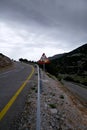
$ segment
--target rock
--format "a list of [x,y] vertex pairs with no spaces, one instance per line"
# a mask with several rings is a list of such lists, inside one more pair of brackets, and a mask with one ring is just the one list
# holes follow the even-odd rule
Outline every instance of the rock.
[[57,114],[57,109],[50,109],[51,113],[53,114]]

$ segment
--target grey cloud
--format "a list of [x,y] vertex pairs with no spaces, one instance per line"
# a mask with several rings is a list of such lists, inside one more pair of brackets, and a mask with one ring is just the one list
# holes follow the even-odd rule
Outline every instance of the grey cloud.
[[[37,36],[44,35],[48,37],[49,41],[40,43],[40,41],[37,41],[37,43],[31,43],[27,44],[25,41],[25,46],[27,47],[31,46],[37,47],[37,46],[41,47],[42,45],[47,46],[47,44],[45,43],[52,41],[50,44],[51,47],[54,46],[56,47],[62,43],[61,47],[66,47],[68,48],[73,47],[80,44],[82,44],[87,41],[87,0],[0,0],[0,21],[8,22],[9,26],[14,27],[20,29],[22,28],[28,31],[26,32],[30,32],[28,33],[25,36],[24,34],[17,31],[17,34],[24,39],[28,39],[28,37],[29,33],[35,33],[36,35]],[[54,44],[53,42],[54,40]]]
[[86,6],[87,8],[87,3],[85,3],[85,0],[52,0],[24,0],[26,1],[20,0],[4,0],[0,2],[1,7],[0,5],[1,11],[0,11],[1,13],[3,9],[3,13],[4,13],[9,17],[7,18],[11,17],[11,20],[18,20],[22,22],[20,23],[26,23],[27,21],[27,24],[31,21],[33,20],[34,21],[37,23],[42,24],[44,26],[48,27],[50,26],[55,27],[59,27],[63,25],[63,27],[66,26],[70,28],[76,27],[79,26],[83,29],[87,21],[86,16],[87,11]]

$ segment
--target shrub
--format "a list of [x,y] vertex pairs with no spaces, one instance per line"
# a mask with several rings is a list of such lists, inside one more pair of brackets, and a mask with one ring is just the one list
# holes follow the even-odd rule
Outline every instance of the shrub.
[[56,108],[56,105],[54,104],[50,104],[48,105],[52,108]]
[[63,99],[64,99],[64,95],[60,95],[60,98]]
[[67,76],[67,77],[64,78],[64,80],[70,81],[74,81],[72,77]]

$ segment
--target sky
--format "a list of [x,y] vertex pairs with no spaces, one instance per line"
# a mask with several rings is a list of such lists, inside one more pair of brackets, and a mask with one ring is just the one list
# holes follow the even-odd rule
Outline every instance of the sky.
[[87,43],[87,0],[0,0],[0,53],[2,53],[7,56],[13,59],[17,60],[20,58],[25,58],[29,60],[33,60],[35,61],[39,60],[42,54],[45,53],[47,57],[62,53],[69,52],[74,49],[86,43]]

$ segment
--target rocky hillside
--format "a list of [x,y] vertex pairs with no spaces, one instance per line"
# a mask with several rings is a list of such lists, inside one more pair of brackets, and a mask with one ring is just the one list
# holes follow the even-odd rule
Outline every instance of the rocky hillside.
[[[66,75],[70,76],[69,77],[65,79],[73,80],[72,77],[75,77],[76,80],[77,80],[76,78],[78,78],[78,82],[80,82],[81,79],[79,78],[83,78],[85,81],[83,82],[87,82],[87,44],[84,44],[84,45],[68,53],[63,54],[61,57],[58,57],[52,60],[51,59],[51,64],[47,65],[46,66],[47,71],[56,76],[57,77],[60,75],[64,76]],[[75,76],[80,76],[78,77]]]
[[11,59],[1,53],[0,54],[0,69],[8,66],[12,65],[12,63]]

